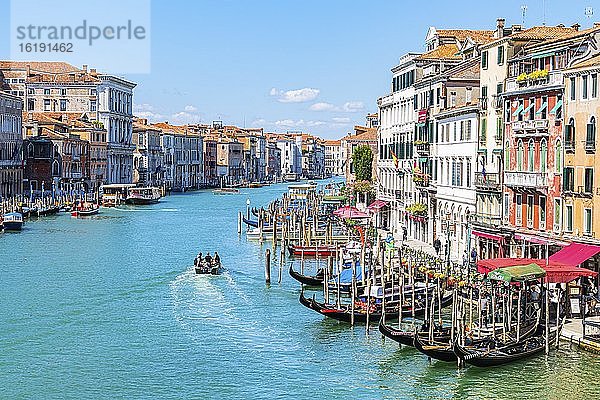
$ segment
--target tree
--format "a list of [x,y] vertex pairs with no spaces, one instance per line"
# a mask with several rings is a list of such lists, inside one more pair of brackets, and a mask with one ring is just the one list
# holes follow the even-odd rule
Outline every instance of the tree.
[[355,177],[357,181],[367,181],[371,182],[372,178],[372,169],[373,155],[370,146],[366,145],[360,145],[355,148],[352,155],[353,169],[354,167]]

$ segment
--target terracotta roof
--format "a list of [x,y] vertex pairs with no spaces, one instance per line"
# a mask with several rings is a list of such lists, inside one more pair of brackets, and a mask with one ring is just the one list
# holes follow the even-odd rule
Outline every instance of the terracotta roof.
[[523,40],[543,40],[545,39],[563,36],[570,33],[575,31],[572,27],[556,26],[535,26],[528,29],[510,35],[510,39]]
[[49,73],[66,73],[70,72],[83,71],[65,62],[48,62],[26,61],[0,61],[0,69],[19,70],[26,70],[28,64],[31,71],[35,71]]
[[28,83],[90,83],[95,84],[101,82],[98,78],[88,73],[78,72],[73,72],[71,73],[47,73],[33,74],[27,77]]
[[341,140],[325,140],[325,145],[328,146],[339,146],[341,144]]
[[355,134],[346,136],[341,140],[352,141],[356,141],[377,142],[377,128],[368,128],[360,126],[354,126]]
[[157,128],[164,131],[167,131],[171,133],[181,134],[186,133],[187,129],[187,126],[172,125],[167,122],[161,122],[157,123],[153,123],[149,125],[152,127]]
[[459,50],[458,46],[455,44],[445,44],[439,46],[435,49],[429,52],[420,55],[417,59],[423,60],[438,59],[454,59],[458,60],[462,59],[460,55],[457,54]]
[[580,38],[592,33],[600,31],[600,26],[591,28],[583,30],[577,31],[572,29],[571,32],[568,32],[563,35],[557,37],[553,36],[548,39],[536,44],[536,46],[541,46],[558,42],[565,40]]
[[572,69],[582,68],[589,67],[600,67],[600,54],[597,54],[597,55],[582,61],[576,64],[569,68],[569,70]]
[[474,42],[482,44],[489,42],[493,40],[494,31],[488,30],[476,30],[454,29],[436,29],[436,32],[439,37],[451,37],[455,38],[459,41],[462,42],[468,38],[471,38]]

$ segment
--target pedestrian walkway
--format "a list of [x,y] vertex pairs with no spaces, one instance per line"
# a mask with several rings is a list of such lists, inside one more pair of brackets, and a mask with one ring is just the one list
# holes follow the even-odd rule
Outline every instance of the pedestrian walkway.
[[[564,340],[576,345],[582,349],[596,353],[600,353],[600,343],[588,339],[584,339],[583,334],[583,325],[581,319],[572,319],[565,323],[562,327],[560,337]],[[585,319],[588,321],[600,322],[600,317],[590,317]]]

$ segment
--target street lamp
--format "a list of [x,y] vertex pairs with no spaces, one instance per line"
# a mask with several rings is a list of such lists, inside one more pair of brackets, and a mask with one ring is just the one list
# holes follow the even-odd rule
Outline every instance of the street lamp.
[[247,218],[249,221],[250,217],[250,205],[251,203],[249,198],[248,197],[246,201],[247,209]]

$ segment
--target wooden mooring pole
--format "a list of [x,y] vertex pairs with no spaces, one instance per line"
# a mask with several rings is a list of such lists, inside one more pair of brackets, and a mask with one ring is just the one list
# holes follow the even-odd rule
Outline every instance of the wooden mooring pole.
[[270,286],[271,280],[271,250],[267,248],[265,258],[265,276],[266,284]]

